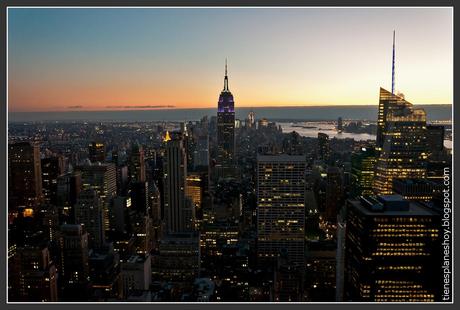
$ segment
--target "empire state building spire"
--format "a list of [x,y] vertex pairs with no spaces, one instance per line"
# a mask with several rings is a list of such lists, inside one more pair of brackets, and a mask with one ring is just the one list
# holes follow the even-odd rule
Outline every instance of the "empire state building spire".
[[224,83],[224,87],[223,91],[229,91],[228,86],[228,82],[227,67],[227,58],[225,61],[225,72]]

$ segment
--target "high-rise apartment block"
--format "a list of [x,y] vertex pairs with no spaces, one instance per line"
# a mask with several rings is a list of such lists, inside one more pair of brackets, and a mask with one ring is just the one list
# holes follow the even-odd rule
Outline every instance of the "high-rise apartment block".
[[306,160],[304,156],[276,155],[259,155],[257,158],[257,231],[258,235],[257,246],[257,256],[260,261],[276,259],[284,248],[287,252],[287,258],[290,263],[295,264],[303,264],[304,260],[305,190],[305,176]]

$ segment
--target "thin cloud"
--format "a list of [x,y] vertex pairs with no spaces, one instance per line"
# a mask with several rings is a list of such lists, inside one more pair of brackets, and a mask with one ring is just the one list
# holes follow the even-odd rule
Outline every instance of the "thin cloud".
[[84,107],[81,105],[75,105],[73,106],[69,106],[66,108],[71,109],[81,109]]
[[146,105],[128,106],[117,106],[109,105],[111,106],[106,106],[106,108],[113,109],[150,109],[167,108],[173,108],[176,106],[172,105]]

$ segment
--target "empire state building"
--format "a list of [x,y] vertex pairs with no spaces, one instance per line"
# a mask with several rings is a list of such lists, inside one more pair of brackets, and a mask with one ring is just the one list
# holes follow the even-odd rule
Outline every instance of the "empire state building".
[[217,156],[217,167],[219,176],[226,177],[231,175],[233,170],[235,155],[235,120],[234,101],[233,96],[228,87],[227,64],[226,61],[225,67],[224,88],[220,94],[218,103],[217,120],[217,145],[218,149]]

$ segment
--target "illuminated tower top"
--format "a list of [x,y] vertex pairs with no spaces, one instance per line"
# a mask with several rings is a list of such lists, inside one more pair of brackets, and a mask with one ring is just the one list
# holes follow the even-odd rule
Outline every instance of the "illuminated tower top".
[[218,106],[218,112],[229,112],[234,113],[234,101],[233,96],[228,87],[227,63],[227,60],[226,59],[225,66],[224,87],[219,97]]

